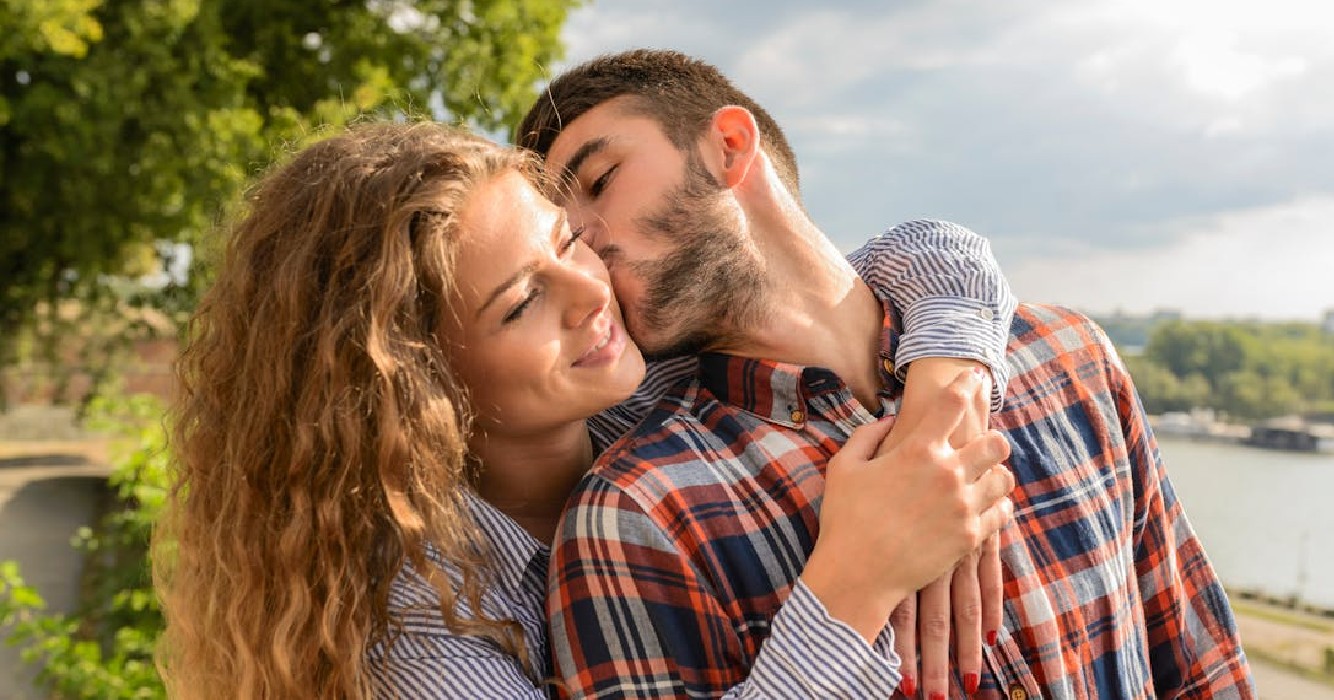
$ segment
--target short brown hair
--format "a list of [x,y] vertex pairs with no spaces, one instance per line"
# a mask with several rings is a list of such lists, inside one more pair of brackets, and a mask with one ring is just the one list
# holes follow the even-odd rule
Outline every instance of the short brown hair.
[[637,49],[615,54],[604,55],[581,64],[557,77],[529,111],[517,129],[515,143],[545,158],[561,130],[588,111],[612,99],[628,95],[634,97],[630,108],[656,120],[674,145],[681,150],[691,149],[716,110],[731,105],[741,106],[753,114],[761,131],[763,147],[772,159],[780,177],[795,197],[799,198],[799,180],[795,158],[784,134],[768,112],[730,82],[716,67],[676,51]]

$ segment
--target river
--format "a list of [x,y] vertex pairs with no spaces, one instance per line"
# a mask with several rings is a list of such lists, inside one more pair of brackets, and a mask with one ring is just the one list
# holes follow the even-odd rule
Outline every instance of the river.
[[1223,583],[1231,588],[1257,590],[1274,597],[1295,595],[1302,601],[1334,610],[1334,455],[1291,453],[1232,445],[1199,443],[1177,438],[1160,438],[1160,448],[1173,484]]

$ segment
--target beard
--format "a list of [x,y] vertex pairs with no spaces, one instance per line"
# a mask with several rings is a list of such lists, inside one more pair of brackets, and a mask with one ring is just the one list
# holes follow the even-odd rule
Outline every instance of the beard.
[[638,219],[637,226],[648,236],[672,240],[671,252],[659,260],[632,262],[632,269],[646,284],[642,303],[633,310],[639,319],[636,339],[646,359],[658,360],[696,353],[728,344],[745,330],[763,322],[765,281],[763,266],[754,247],[743,234],[743,225],[737,213],[726,206],[722,186],[711,174],[693,149],[687,151],[684,183],[668,194],[662,208]]

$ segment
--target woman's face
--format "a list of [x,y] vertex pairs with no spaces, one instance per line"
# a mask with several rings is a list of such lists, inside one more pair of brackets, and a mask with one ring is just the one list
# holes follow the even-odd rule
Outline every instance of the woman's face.
[[602,261],[569,228],[564,211],[550,202],[517,172],[507,172],[477,187],[459,213],[460,235],[457,243],[455,274],[459,298],[453,362],[471,394],[480,426],[489,434],[538,432],[580,421],[630,396],[644,375],[644,360],[627,334]]

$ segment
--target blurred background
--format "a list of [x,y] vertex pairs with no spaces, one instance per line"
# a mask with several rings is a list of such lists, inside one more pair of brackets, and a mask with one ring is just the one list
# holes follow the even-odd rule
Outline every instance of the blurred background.
[[789,0],[351,0],[0,0],[0,596],[0,699],[157,697],[161,692],[147,655],[161,622],[144,568],[144,545],[166,483],[160,401],[170,390],[170,362],[217,248],[215,229],[250,178],[276,157],[362,115],[426,115],[461,122],[503,141],[551,74],[600,53],[642,46],[679,49],[715,64],[776,117],[799,157],[804,198],[815,221],[846,251],[899,221],[925,217],[956,221],[986,236],[1021,299],[1066,304],[1096,317],[1117,344],[1154,419],[1169,474],[1235,603],[1264,698],[1334,697],[1334,487],[1334,91],[1334,7],[1317,0],[1071,0],[797,2]]

